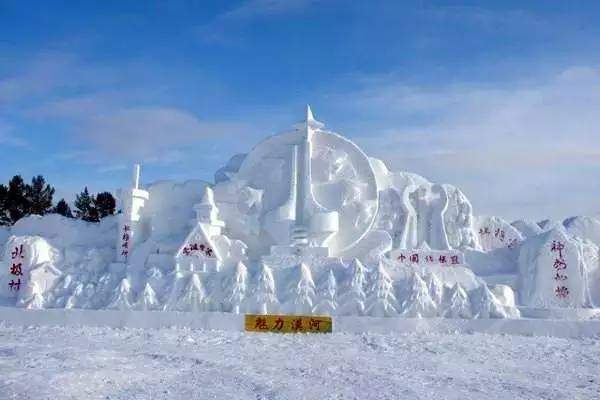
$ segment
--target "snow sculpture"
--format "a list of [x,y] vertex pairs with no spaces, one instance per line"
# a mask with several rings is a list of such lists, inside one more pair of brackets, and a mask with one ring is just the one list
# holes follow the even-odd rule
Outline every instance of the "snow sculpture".
[[142,311],[157,310],[161,307],[157,299],[155,292],[149,283],[146,283],[142,292],[139,296],[138,300],[135,305],[135,308]]
[[207,298],[206,291],[198,273],[193,273],[188,277],[188,281],[175,304],[171,306],[171,309],[178,311],[191,311],[196,312],[203,311],[207,311],[206,296]]
[[524,238],[518,230],[506,221],[498,217],[492,216],[494,217],[482,217],[477,219],[475,226],[478,233],[478,237],[480,246],[484,251],[491,251],[497,249],[504,248],[515,249]]
[[444,214],[444,223],[450,247],[454,249],[475,248],[477,243],[474,229],[473,228],[473,207],[465,195],[457,188],[451,185],[446,184],[442,185],[446,192],[448,197],[448,205]]
[[364,288],[366,283],[365,268],[361,262],[357,259],[354,259],[350,267],[352,272],[352,274],[350,282],[346,289],[346,291],[340,298],[340,306],[338,314],[341,315],[363,315],[365,307],[364,303],[366,298]]
[[383,263],[379,263],[374,281],[369,296],[366,301],[366,306],[365,313],[371,316],[380,317],[389,317],[397,314],[398,304],[394,292],[392,280],[384,269]]
[[437,306],[431,297],[427,286],[425,282],[418,273],[413,273],[411,289],[408,298],[404,300],[401,307],[403,316],[415,318],[424,318],[436,316]]
[[107,307],[109,309],[124,310],[128,310],[133,308],[133,295],[131,291],[131,285],[128,279],[124,277],[119,284],[113,297]]
[[442,316],[446,318],[463,318],[467,319],[472,318],[471,306],[468,295],[459,283],[455,283],[455,285],[446,292],[446,297],[444,300],[444,309]]
[[542,233],[542,230],[538,224],[532,221],[522,220],[512,221],[511,225],[518,230],[521,235],[525,238],[527,238],[538,235],[538,234]]
[[474,318],[486,319],[491,318],[501,318],[518,317],[519,314],[518,310],[510,308],[504,307],[500,304],[498,300],[490,290],[487,285],[481,285],[479,288],[474,290],[471,296],[471,301]]
[[44,297],[48,294],[63,273],[53,265],[61,259],[58,251],[47,241],[43,238],[38,236],[26,237],[11,236],[5,247],[2,270],[0,274],[0,296],[15,299],[17,307],[36,308],[43,308],[45,303]]
[[219,211],[215,203],[213,190],[207,186],[204,190],[204,194],[200,203],[195,205],[196,219],[195,226],[185,239],[175,256],[178,267],[188,271],[200,271],[204,272],[219,271],[224,263],[234,263],[245,260],[246,245],[238,240],[231,240],[222,233],[225,223],[219,219]]
[[333,270],[330,269],[325,282],[322,286],[319,291],[320,299],[318,303],[313,310],[313,314],[318,315],[335,315],[338,305],[336,300],[337,290],[337,282]]
[[589,270],[583,259],[583,251],[580,243],[568,236],[564,228],[559,227],[527,240],[522,244],[519,259],[519,297],[521,304],[533,307],[547,308],[556,307],[582,307],[591,305],[588,278]]
[[314,283],[311,272],[306,264],[302,263],[297,267],[299,277],[296,285],[287,291],[293,293],[293,297],[283,308],[286,313],[302,315],[303,314],[310,314],[312,311],[316,296]]
[[232,281],[231,285],[230,294],[227,299],[227,303],[231,311],[236,314],[239,314],[241,311],[243,303],[246,297],[247,287],[248,274],[246,266],[242,262],[238,262]]
[[135,164],[133,171],[132,188],[125,193],[120,193],[122,211],[120,215],[119,228],[119,236],[116,251],[116,256],[117,262],[126,263],[134,246],[139,243],[144,239],[142,231],[144,226],[141,222],[141,213],[144,207],[145,203],[149,198],[149,193],[140,188],[140,175],[141,169],[139,164]]
[[270,268],[263,263],[258,276],[256,287],[253,294],[253,298],[250,300],[247,308],[251,312],[262,314],[266,314],[276,312],[279,308],[279,302],[276,296],[275,282],[273,276],[273,274]]
[[467,197],[453,185],[433,183],[416,174],[389,171],[382,161],[368,157],[351,141],[325,129],[308,107],[303,121],[291,130],[264,140],[249,153],[234,156],[215,175],[215,184],[194,180],[181,183],[161,181],[140,188],[140,167],[135,165],[132,185],[118,196],[123,214],[93,224],[53,215],[25,217],[9,228],[0,228],[0,242],[6,243],[2,262],[0,300],[6,304],[30,308],[70,308],[199,311],[349,315],[468,318],[503,318],[520,316],[517,307],[589,307],[600,302],[600,223],[596,218],[574,217],[563,222],[547,221],[539,225],[519,220],[511,225],[497,217],[476,218]]
[[567,232],[573,236],[589,240],[599,246],[600,246],[600,220],[593,217],[587,217],[580,216],[568,218],[563,222],[563,224]]
[[233,181],[242,182],[251,189],[262,194],[260,211],[256,219],[259,226],[253,230],[259,232],[258,238],[252,238],[244,231],[235,229],[235,223],[230,224],[229,216],[223,216],[231,234],[248,243],[250,258],[257,259],[266,253],[271,255],[263,261],[271,265],[296,265],[304,261],[313,264],[312,259],[340,256],[367,235],[374,222],[378,205],[378,192],[374,174],[368,159],[356,145],[343,137],[323,129],[324,125],[314,119],[311,110],[307,106],[306,119],[294,131],[283,133],[269,138],[254,148],[244,159],[236,173],[228,172],[230,180],[216,185],[217,205],[227,200],[219,186],[232,185]]

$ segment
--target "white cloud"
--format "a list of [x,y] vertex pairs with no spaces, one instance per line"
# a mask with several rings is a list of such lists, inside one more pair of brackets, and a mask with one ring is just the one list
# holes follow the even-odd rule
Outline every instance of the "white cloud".
[[357,113],[380,122],[363,125],[373,130],[358,135],[358,140],[374,155],[385,159],[393,168],[420,173],[434,180],[454,183],[465,190],[479,212],[515,218],[522,216],[541,218],[545,216],[560,217],[575,214],[597,214],[599,209],[600,187],[592,183],[600,173],[600,69],[593,67],[572,67],[536,83],[515,82],[508,84],[490,86],[465,83],[431,88],[408,86],[391,78],[370,80],[360,92],[344,95],[340,100]]
[[242,25],[260,19],[268,18],[279,15],[284,15],[299,12],[307,8],[317,0],[249,0],[234,8],[218,15],[211,21],[205,25],[199,26],[194,29],[197,35],[203,40],[207,42],[222,43],[232,43],[240,41],[240,36],[231,34]]
[[0,144],[12,146],[17,147],[26,147],[27,143],[23,138],[17,137],[14,133],[14,128],[10,123],[5,122],[0,119]]

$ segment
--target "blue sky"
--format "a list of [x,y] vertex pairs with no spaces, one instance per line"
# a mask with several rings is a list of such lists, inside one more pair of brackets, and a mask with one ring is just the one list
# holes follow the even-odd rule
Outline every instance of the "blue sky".
[[18,172],[27,178],[42,173],[57,188],[59,196],[71,197],[87,184],[93,190],[113,190],[128,183],[131,163],[139,159],[143,164],[143,181],[198,178],[212,181],[213,173],[234,154],[250,150],[260,139],[287,128],[301,118],[304,104],[310,103],[317,118],[362,146],[372,156],[384,159],[391,169],[420,173],[433,181],[456,184],[469,196],[477,213],[537,219],[600,213],[600,131],[600,5],[596,2],[450,2],[251,0],[243,2],[147,1],[92,2],[0,1],[0,179],[5,181]]

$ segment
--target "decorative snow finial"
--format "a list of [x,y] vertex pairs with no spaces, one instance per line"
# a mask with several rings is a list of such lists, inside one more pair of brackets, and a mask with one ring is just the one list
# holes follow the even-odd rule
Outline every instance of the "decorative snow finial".
[[310,105],[307,104],[306,107],[306,122],[310,122],[315,120],[314,119],[312,111]]
[[212,189],[208,186],[206,186],[205,189],[204,193],[202,197],[201,202],[200,204],[204,205],[208,205],[215,206],[214,199],[214,193]]
[[132,183],[134,189],[139,189],[140,179],[141,172],[141,168],[140,164],[136,163],[133,168]]
[[314,119],[314,118],[310,105],[306,104],[306,115],[305,120],[302,124],[301,122],[302,127],[309,127],[315,129],[321,128],[325,125],[324,124]]

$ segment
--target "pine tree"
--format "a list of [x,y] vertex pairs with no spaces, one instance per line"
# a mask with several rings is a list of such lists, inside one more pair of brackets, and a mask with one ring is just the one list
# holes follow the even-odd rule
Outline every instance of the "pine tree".
[[41,174],[36,177],[32,178],[31,185],[25,185],[25,194],[27,201],[28,208],[27,213],[29,214],[44,215],[50,211],[52,207],[52,201],[55,189],[47,183]]
[[507,316],[503,308],[499,303],[497,299],[489,289],[486,283],[482,283],[480,287],[471,291],[471,302],[474,315],[474,318],[486,319],[489,318],[506,318]]
[[445,308],[442,316],[446,318],[472,318],[471,306],[469,300],[468,295],[459,283],[455,283],[448,293],[447,298],[444,302]]
[[21,176],[17,175],[10,180],[8,190],[6,204],[11,223],[13,224],[21,218],[27,215],[27,213],[29,206],[26,195],[26,186]]
[[159,303],[157,299],[155,291],[152,288],[149,283],[146,283],[144,289],[140,295],[136,304],[135,303],[135,308],[139,310],[145,311],[152,310],[157,310],[159,307]]
[[357,259],[352,260],[352,278],[348,290],[340,299],[339,315],[362,315],[364,312],[364,303],[366,296],[364,291],[364,287],[366,282],[365,272],[365,268],[361,262]]
[[327,279],[323,287],[319,290],[320,296],[320,301],[313,310],[313,314],[318,315],[331,315],[335,314],[337,307],[336,297],[337,291],[337,282],[332,270],[330,269]]
[[11,221],[9,212],[8,207],[8,188],[4,185],[0,183],[0,225],[10,225]]
[[380,262],[369,298],[367,300],[366,314],[378,317],[389,317],[397,314],[397,306],[398,306],[394,291],[392,280],[385,270],[382,263]]
[[206,291],[198,274],[194,272],[190,277],[188,283],[183,291],[174,308],[178,311],[194,311],[192,312],[206,311]]
[[254,312],[262,314],[266,314],[277,311],[279,303],[276,296],[275,281],[271,269],[263,263],[262,265],[254,295]]
[[116,204],[115,199],[110,192],[102,192],[97,194],[93,200],[93,204],[97,212],[98,218],[101,219],[107,216],[115,214],[115,210]]
[[302,263],[298,266],[299,274],[299,279],[293,290],[295,294],[294,300],[285,305],[288,312],[294,314],[309,314],[312,312],[314,300],[316,296],[315,291],[315,286],[311,272],[307,265]]
[[64,199],[61,199],[56,205],[53,209],[53,211],[52,212],[63,216],[69,218],[73,218],[73,215],[69,205]]
[[90,195],[87,187],[85,187],[83,192],[82,192],[76,196],[75,205],[76,210],[75,213],[77,218],[90,222],[98,222],[99,218],[98,213],[94,205],[94,198]]
[[231,286],[231,293],[227,299],[227,304],[231,307],[231,311],[236,314],[239,314],[241,310],[243,302],[246,296],[247,288],[247,284],[248,274],[246,266],[242,262],[238,262]]
[[131,289],[131,285],[128,279],[124,278],[120,283],[115,292],[107,308],[109,309],[124,310],[128,310],[132,309],[132,302],[133,304]]
[[430,273],[426,275],[424,280],[427,284],[430,295],[436,306],[440,306],[442,302],[443,298],[444,289],[443,284],[439,278],[433,273]]
[[406,317],[418,318],[427,317],[432,317],[436,315],[436,305],[429,294],[429,290],[424,280],[416,273],[414,273],[410,293],[407,299],[402,303],[402,315]]

